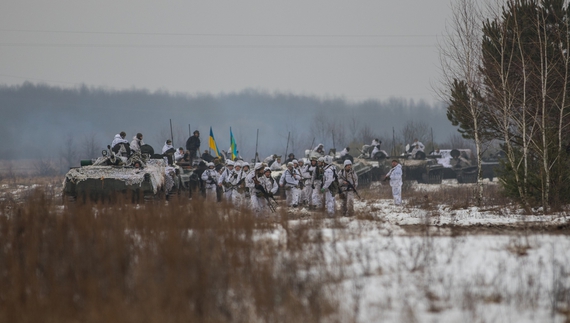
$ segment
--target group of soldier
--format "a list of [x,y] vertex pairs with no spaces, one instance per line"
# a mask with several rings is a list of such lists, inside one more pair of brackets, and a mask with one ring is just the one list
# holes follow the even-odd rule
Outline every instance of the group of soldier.
[[305,159],[293,160],[286,163],[286,167],[278,181],[273,175],[275,171],[270,167],[280,162],[276,158],[272,163],[258,162],[254,164],[252,170],[249,163],[241,160],[233,161],[227,159],[224,166],[217,169],[213,162],[206,163],[208,168],[200,175],[205,187],[206,200],[216,201],[218,188],[222,190],[222,199],[239,207],[246,206],[251,208],[257,216],[262,217],[275,210],[276,204],[274,197],[279,189],[284,190],[286,198],[286,205],[291,208],[297,208],[306,207],[310,209],[320,209],[325,206],[326,213],[330,216],[335,216],[335,198],[340,195],[342,207],[342,214],[346,216],[353,215],[354,195],[357,194],[358,178],[354,171],[350,160],[345,160],[342,169],[338,172],[331,156],[313,156],[309,161]]
[[[331,155],[324,155],[324,145],[320,144],[310,152],[310,158],[297,159],[290,153],[285,163],[286,168],[282,173],[280,179],[276,180],[273,174],[283,170],[281,156],[270,155],[262,162],[255,163],[252,170],[249,163],[239,159],[234,161],[230,159],[208,158],[205,152],[199,165],[196,169],[201,181],[201,187],[208,201],[218,201],[218,191],[222,192],[222,199],[239,207],[250,207],[260,218],[275,210],[276,204],[274,197],[280,188],[285,192],[287,207],[294,208],[324,209],[329,217],[335,216],[336,198],[340,198],[342,216],[352,216],[354,212],[354,201],[358,185],[358,176],[352,168],[352,157],[348,154],[349,148],[345,148],[341,154],[342,167],[338,170]],[[186,141],[186,151],[181,147],[175,150],[170,139],[163,146],[162,153],[171,156],[167,163],[186,162],[192,166],[200,147],[199,133],[197,129]],[[402,169],[396,159],[392,163],[393,168],[386,176],[391,182],[395,205],[401,205]],[[128,150],[127,155],[140,150],[144,144],[142,134],[138,133],[130,144],[125,139],[126,134],[122,132],[116,135],[111,146],[114,152],[116,145]],[[423,152],[423,145],[415,140],[413,148]],[[372,146],[379,149],[380,141],[376,139]],[[172,175],[173,167],[167,167],[167,175]]]

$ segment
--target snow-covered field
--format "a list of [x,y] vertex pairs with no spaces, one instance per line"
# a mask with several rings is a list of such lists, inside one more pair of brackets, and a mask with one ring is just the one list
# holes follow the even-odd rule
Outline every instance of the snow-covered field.
[[[328,271],[341,279],[332,283],[333,297],[339,301],[339,321],[374,322],[570,322],[570,244],[567,212],[550,215],[530,215],[510,207],[479,208],[474,206],[459,208],[442,203],[428,209],[408,205],[404,194],[404,206],[393,206],[391,199],[368,197],[355,203],[356,216],[327,219],[303,210],[292,211],[292,220],[287,221],[288,229],[277,223],[272,231],[263,230],[258,238],[281,244],[288,239],[287,230],[310,223],[311,234],[320,237]],[[34,184],[14,186],[3,184],[0,196],[1,200],[19,198],[35,187]],[[413,185],[411,190],[428,193],[456,183],[447,182],[442,185]],[[366,195],[370,197],[375,190],[387,190],[376,185],[371,187]],[[510,230],[490,230],[498,227]]]
[[431,234],[434,229],[426,226],[424,233],[410,235],[400,226],[388,221],[366,221],[341,218],[341,228],[322,229],[327,243],[327,255],[331,268],[343,272],[344,282],[337,293],[345,310],[358,318],[359,322],[564,322],[567,318],[570,302],[570,242],[566,235],[538,234],[527,232],[505,235],[475,235],[439,236]]
[[[329,270],[338,272],[343,279],[336,293],[344,312],[358,322],[570,322],[570,241],[567,228],[568,218],[566,214],[540,215],[526,215],[520,210],[493,207],[486,211],[473,206],[462,209],[454,209],[447,205],[437,205],[432,211],[406,206],[395,206],[390,199],[369,199],[356,202],[357,217],[323,220],[318,234],[324,235]],[[413,184],[414,191],[429,192],[442,186]],[[298,220],[290,221],[290,225],[300,225],[310,217],[306,215]],[[277,230],[272,238],[281,240],[284,233]],[[443,185],[453,186],[457,184],[448,182]]]

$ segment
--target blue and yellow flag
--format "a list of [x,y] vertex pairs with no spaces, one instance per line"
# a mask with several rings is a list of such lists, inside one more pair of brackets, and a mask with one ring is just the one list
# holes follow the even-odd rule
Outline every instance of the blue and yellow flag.
[[235,161],[238,156],[237,145],[235,141],[232,131],[230,126],[230,147],[231,159]]
[[212,127],[210,127],[209,147],[214,152],[216,153],[216,157],[219,157],[220,155],[219,151],[217,147],[216,141],[215,141],[212,129]]

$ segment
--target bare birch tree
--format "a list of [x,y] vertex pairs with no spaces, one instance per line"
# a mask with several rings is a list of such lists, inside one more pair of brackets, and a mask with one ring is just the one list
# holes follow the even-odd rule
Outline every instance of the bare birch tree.
[[[475,143],[478,169],[478,188],[477,203],[481,204],[483,193],[483,187],[481,179],[482,161],[480,118],[481,118],[481,100],[478,99],[482,90],[482,77],[479,71],[479,67],[481,63],[481,42],[482,36],[481,29],[482,13],[477,0],[460,0],[451,4],[452,14],[451,23],[446,27],[447,35],[439,46],[441,66],[443,78],[443,89],[440,93],[449,104],[448,117],[455,125],[462,124],[464,129],[470,129],[463,134],[474,139]],[[462,98],[457,97],[460,85],[462,90]]]

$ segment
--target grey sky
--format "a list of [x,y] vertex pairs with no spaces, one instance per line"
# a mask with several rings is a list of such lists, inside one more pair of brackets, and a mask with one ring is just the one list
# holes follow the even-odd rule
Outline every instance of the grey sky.
[[61,86],[80,84],[120,89],[131,88],[161,89],[173,92],[234,92],[248,88],[324,96],[343,96],[350,100],[385,99],[391,96],[435,101],[436,97],[431,88],[431,83],[437,82],[439,72],[436,40],[444,33],[445,21],[450,15],[449,0],[347,1],[118,1],[61,1],[4,1],[0,5],[0,84],[20,84],[25,80]]

